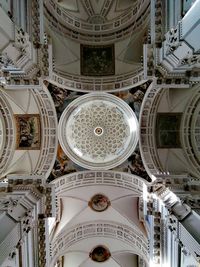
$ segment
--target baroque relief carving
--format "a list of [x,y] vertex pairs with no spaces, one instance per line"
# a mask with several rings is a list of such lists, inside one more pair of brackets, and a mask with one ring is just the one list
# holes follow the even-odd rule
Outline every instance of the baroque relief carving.
[[18,205],[19,200],[18,198],[14,198],[10,197],[9,198],[5,197],[4,199],[0,199],[0,210],[11,210]]

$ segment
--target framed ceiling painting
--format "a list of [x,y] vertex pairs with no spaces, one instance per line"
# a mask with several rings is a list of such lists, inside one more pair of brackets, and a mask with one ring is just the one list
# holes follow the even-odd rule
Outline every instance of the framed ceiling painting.
[[114,49],[114,45],[95,46],[87,45],[82,45],[80,46],[81,52],[80,50],[81,58],[81,75],[90,76],[107,76],[114,75],[115,73],[115,62]]
[[16,128],[17,136],[16,145],[16,149],[19,150],[39,150],[41,145],[41,129],[40,118],[39,114],[15,114]]
[[180,113],[159,113],[157,114],[156,123],[156,138],[157,148],[179,148],[181,147],[180,134],[180,127],[182,114]]

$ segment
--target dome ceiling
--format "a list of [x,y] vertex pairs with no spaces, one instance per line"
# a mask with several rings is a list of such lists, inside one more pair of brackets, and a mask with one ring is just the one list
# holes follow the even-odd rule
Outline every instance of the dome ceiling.
[[[80,95],[84,95],[86,94],[66,90],[53,86],[50,83],[48,87],[53,99],[56,107],[58,120],[59,120],[64,111],[67,107],[73,100],[78,99]],[[83,170],[83,168],[76,164],[68,157],[59,144],[57,154],[57,158],[55,163],[51,174],[48,180],[50,181],[56,178],[65,174]],[[148,175],[145,171],[141,158],[138,147],[134,151],[131,156],[120,165],[114,168],[116,172],[117,171],[129,171],[129,172],[144,178],[145,180],[149,181]],[[140,108],[141,104],[141,100],[139,103],[139,99],[142,99],[146,90],[145,88],[150,84],[148,83],[144,85],[134,89],[134,90],[122,92],[115,94],[126,102],[124,103],[127,104],[131,107],[135,114],[138,119],[139,117]]]
[[149,1],[141,0],[142,1],[133,0],[135,1],[127,0],[124,1],[120,0],[113,0],[115,1],[107,0],[93,0],[95,1],[87,0],[68,1],[66,0],[45,0],[45,15],[49,25],[56,31],[69,38],[74,39],[79,42],[111,42],[115,39],[120,40],[131,35],[144,25],[146,19],[149,15]]
[[115,96],[103,93],[92,93],[80,97],[73,101],[65,110],[60,118],[59,127],[59,139],[62,148],[68,156],[68,157],[81,166],[90,169],[107,169],[115,167],[124,161],[134,150],[138,141],[138,123],[135,114],[125,102]]
[[[123,1],[99,0],[80,0],[75,1],[57,0],[45,0],[44,15],[45,13],[45,30],[52,44],[52,53],[53,61],[51,82],[59,86],[64,86],[64,88],[85,91],[100,90],[107,91],[116,90],[116,88],[129,86],[129,88],[143,80],[142,67],[143,44],[148,35],[150,7],[149,0],[137,0],[133,1],[127,0]],[[120,83],[125,79],[128,83]]]
[[120,16],[127,14],[127,11],[134,8],[137,4],[137,0],[131,1],[133,0],[117,0],[113,1],[109,0],[93,0],[95,1],[87,0],[82,1],[80,0],[75,0],[77,1],[71,0],[57,0],[59,7],[73,16],[85,22],[93,23],[98,24],[102,24],[111,20],[120,18]]

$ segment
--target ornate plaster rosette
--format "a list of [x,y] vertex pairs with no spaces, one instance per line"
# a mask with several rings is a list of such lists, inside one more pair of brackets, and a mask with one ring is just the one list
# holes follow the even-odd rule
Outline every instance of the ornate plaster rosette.
[[117,97],[110,94],[97,92],[84,95],[71,102],[64,111],[59,122],[59,140],[63,150],[69,158],[79,165],[87,169],[104,170],[111,169],[124,162],[133,152],[138,142],[138,122],[136,116],[132,110],[124,101]]

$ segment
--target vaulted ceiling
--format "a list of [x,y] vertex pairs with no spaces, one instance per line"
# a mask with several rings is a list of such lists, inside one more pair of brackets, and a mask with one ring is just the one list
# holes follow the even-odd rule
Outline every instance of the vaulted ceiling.
[[[93,79],[100,79],[104,76],[109,76],[116,80],[118,75],[127,75],[132,77],[142,69],[141,57],[143,53],[143,44],[148,32],[149,14],[149,1],[129,0],[56,0],[45,0],[45,23],[46,31],[52,44],[53,70],[61,79],[71,77],[76,80],[86,80],[90,83],[94,83]],[[81,182],[86,182],[86,184],[77,184],[71,187],[71,180],[74,176],[70,174],[64,178],[59,178],[54,181],[59,184],[56,191],[58,219],[51,234],[52,262],[56,262],[59,257],[63,267],[74,267],[99,266],[99,263],[92,260],[91,253],[94,248],[101,245],[108,249],[111,255],[107,261],[100,263],[106,267],[137,267],[140,259],[147,260],[148,256],[147,247],[147,231],[139,213],[140,199],[142,192],[133,191],[134,183],[131,178],[126,178],[131,180],[129,188],[121,184],[112,184],[108,185],[108,181],[101,184],[95,180],[88,184],[85,178],[81,178]],[[99,74],[92,73],[93,69],[98,67],[98,56],[102,56],[101,49],[108,49],[113,56],[106,52],[106,59],[111,62],[114,69],[109,73],[103,72]],[[98,212],[91,207],[92,198],[99,194],[104,195],[110,203],[106,210]],[[62,187],[62,179],[65,179],[68,188]],[[90,63],[91,67],[88,72],[84,73],[83,68],[88,68]],[[110,180],[117,183],[117,177]],[[89,52],[86,55],[87,48]]]
[[[149,16],[150,7],[148,0],[139,1],[123,0],[114,1],[108,0],[101,1],[99,0],[92,1],[86,0],[69,1],[63,0],[56,1],[45,0],[45,19],[46,31],[50,38],[52,43],[53,65],[53,71],[62,78],[72,79],[71,75],[74,75],[73,79],[83,80],[86,75],[89,83],[93,82],[90,76],[110,76],[112,77],[119,76],[118,80],[122,79],[121,75],[126,75],[126,77],[133,77],[142,70],[142,66],[143,44],[146,39],[148,34]],[[103,48],[107,45],[113,45],[112,59],[113,71],[110,73],[101,73],[97,75],[90,73],[85,73],[82,69],[84,58],[89,57],[83,53],[81,47],[85,45],[96,47]]]
[[109,21],[115,19],[120,18],[120,16],[125,15],[126,15],[128,11],[137,5],[137,0],[132,1],[132,0],[94,0],[95,1],[87,0],[57,0],[58,4],[60,8],[61,8],[66,12],[67,12],[72,16],[78,18],[83,21],[92,23],[97,24],[101,24]]
[[[52,251],[52,262],[56,261],[58,258],[62,259],[63,267],[73,267],[98,266],[99,262],[95,262],[91,255],[93,250],[97,247],[101,246],[105,248],[110,255],[107,260],[101,262],[102,267],[138,267],[139,256],[146,261],[148,256],[147,247],[147,232],[145,227],[145,223],[141,221],[141,215],[139,211],[139,206],[144,205],[141,201],[142,191],[146,191],[146,186],[140,178],[120,173],[115,173],[111,171],[103,172],[98,172],[84,171],[58,178],[54,181],[57,205],[57,222],[52,229],[50,238]],[[102,176],[97,183],[95,175]],[[109,182],[109,177],[115,175],[116,182],[111,178]],[[101,259],[101,253],[99,253],[96,259]]]

